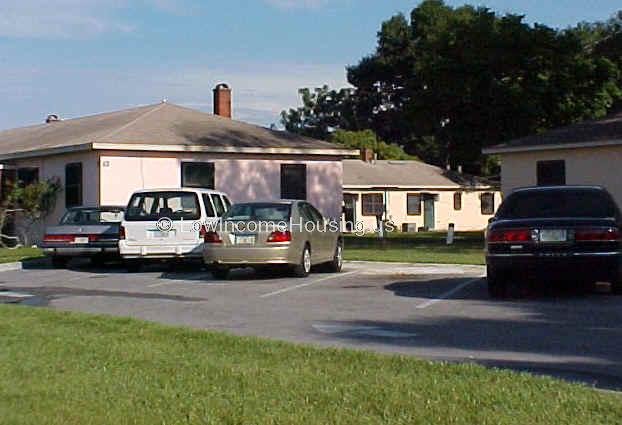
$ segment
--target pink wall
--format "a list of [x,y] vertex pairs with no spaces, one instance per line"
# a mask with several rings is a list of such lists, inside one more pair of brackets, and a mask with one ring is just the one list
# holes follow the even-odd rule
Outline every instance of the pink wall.
[[[83,175],[83,189],[82,193],[83,205],[88,206],[98,205],[99,199],[99,185],[98,156],[98,152],[86,152],[84,153],[79,153],[60,155],[41,158],[18,160],[13,163],[16,168],[25,167],[35,167],[39,168],[39,179],[44,180],[55,177],[59,178],[63,189],[65,186],[65,167],[67,163],[81,162]],[[47,218],[44,224],[57,224],[59,220],[66,211],[65,202],[65,197],[64,192],[59,195],[54,211]],[[34,240],[37,241],[40,235],[33,234]],[[41,233],[43,229],[34,229],[36,233]]]
[[274,200],[280,198],[280,164],[285,163],[303,163],[307,165],[307,185],[308,200],[318,207],[327,216],[337,218],[341,216],[342,190],[342,163],[338,160],[315,160],[308,158],[297,160],[261,156],[232,159],[228,156],[220,156],[205,154],[180,154],[176,155],[149,153],[105,152],[100,158],[101,182],[101,204],[126,204],[132,192],[141,188],[179,187],[181,183],[181,161],[209,161],[215,163],[215,185],[217,189],[227,193],[234,202],[258,200]]

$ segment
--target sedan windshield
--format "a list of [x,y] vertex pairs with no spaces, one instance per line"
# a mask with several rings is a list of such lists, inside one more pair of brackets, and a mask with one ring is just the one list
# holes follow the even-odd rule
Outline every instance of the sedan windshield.
[[605,192],[598,190],[544,190],[522,191],[511,194],[500,207],[497,216],[502,219],[549,218],[566,218],[570,217],[585,218],[610,218],[616,216],[617,209],[611,197]]
[[248,204],[234,204],[231,208],[223,217],[224,220],[235,221],[287,221],[290,217],[291,207],[289,204],[267,203],[250,203]]
[[68,211],[62,218],[60,223],[63,225],[92,225],[112,223],[120,223],[123,219],[123,210],[110,208],[95,208],[91,209],[82,208],[78,209],[73,209]]

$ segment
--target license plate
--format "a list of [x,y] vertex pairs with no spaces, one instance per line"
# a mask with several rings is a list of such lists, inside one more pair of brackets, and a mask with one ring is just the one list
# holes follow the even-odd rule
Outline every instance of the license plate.
[[235,241],[236,245],[253,245],[255,242],[255,237],[254,235],[248,236],[242,236],[236,235]]
[[567,241],[567,231],[560,229],[541,229],[540,232],[540,242],[563,242]]
[[170,232],[167,232],[156,230],[152,231],[151,230],[150,234],[152,238],[168,238]]
[[74,239],[74,243],[79,244],[88,244],[89,242],[89,238],[87,237],[75,237]]

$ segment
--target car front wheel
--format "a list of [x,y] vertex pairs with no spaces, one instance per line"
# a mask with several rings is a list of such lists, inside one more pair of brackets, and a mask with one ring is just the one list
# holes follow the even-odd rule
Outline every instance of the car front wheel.
[[332,261],[326,264],[326,270],[329,272],[337,273],[341,272],[343,263],[343,245],[341,241],[338,241],[335,249],[334,256]]

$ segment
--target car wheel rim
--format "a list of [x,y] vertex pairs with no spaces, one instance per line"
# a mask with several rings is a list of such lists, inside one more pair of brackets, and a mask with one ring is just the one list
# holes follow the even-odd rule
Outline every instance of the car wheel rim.
[[337,246],[336,259],[336,263],[338,267],[341,267],[342,265],[342,249],[341,245],[339,245]]
[[310,254],[308,249],[305,249],[303,256],[303,265],[305,272],[309,272],[311,267],[311,261]]

